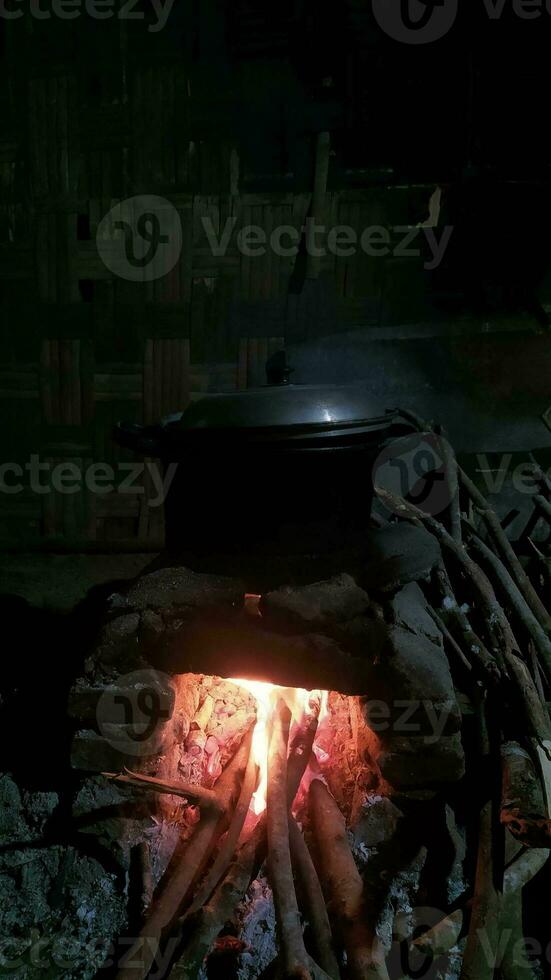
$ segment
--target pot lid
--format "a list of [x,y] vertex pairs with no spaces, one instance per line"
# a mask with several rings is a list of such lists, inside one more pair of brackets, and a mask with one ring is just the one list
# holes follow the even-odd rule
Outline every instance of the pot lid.
[[163,428],[192,430],[213,429],[264,429],[312,426],[330,427],[348,424],[388,425],[395,413],[386,411],[364,384],[344,385],[305,385],[283,384],[229,393],[204,395],[191,403],[183,413],[165,418]]

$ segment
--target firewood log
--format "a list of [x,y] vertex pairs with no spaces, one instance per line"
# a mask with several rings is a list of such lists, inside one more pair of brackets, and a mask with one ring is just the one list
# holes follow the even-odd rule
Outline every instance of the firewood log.
[[154,898],[149,915],[136,942],[127,954],[121,967],[116,976],[116,980],[144,980],[155,961],[163,935],[177,917],[192,886],[202,872],[219,836],[227,827],[227,814],[239,791],[250,752],[251,740],[250,735],[243,739],[241,747],[216,784],[218,807],[206,809],[182,855],[177,862],[159,895]]
[[383,952],[374,928],[369,922],[369,916],[364,894],[363,882],[355,863],[347,838],[345,822],[336,802],[325,785],[318,779],[314,779],[310,788],[310,815],[320,854],[319,871],[335,932],[346,951],[349,980],[389,980]]
[[206,809],[220,811],[220,796],[214,791],[199,785],[189,784],[182,781],[177,782],[163,781],[140,773],[136,773],[127,769],[125,773],[111,773],[105,772],[100,775],[114,782],[131,786],[142,790],[171,795],[186,799],[190,803],[197,804]]
[[517,556],[495,512],[490,506],[485,498],[464,471],[460,469],[459,474],[461,482],[474,503],[482,519],[488,530],[495,545],[529,608],[549,636],[551,632],[551,616],[538,595]]
[[304,837],[295,820],[292,816],[289,821],[289,832],[292,861],[304,918],[309,922],[312,933],[314,949],[314,958],[333,980],[339,980],[340,973],[333,946],[332,934],[324,898],[317,873]]
[[460,639],[465,655],[478,675],[491,685],[497,685],[501,678],[500,669],[494,658],[480,638],[476,635],[464,610],[457,601],[446,567],[442,560],[434,571],[433,580],[442,598],[442,608],[439,613],[450,625]]
[[308,956],[305,948],[300,916],[293,878],[289,834],[289,808],[287,798],[287,762],[289,733],[291,721],[291,713],[285,702],[281,699],[274,714],[268,757],[267,815],[268,854],[268,875],[272,887],[281,952],[283,978],[309,980],[310,975]]
[[[266,814],[264,813],[259,819],[248,839],[242,844],[227,872],[207,903],[197,914],[179,923],[179,928],[171,938],[177,945],[177,959],[169,975],[172,980],[194,980],[207,954],[224,924],[242,900],[251,882],[257,876],[266,857],[267,847]],[[296,796],[310,759],[317,730],[317,715],[315,711],[303,717],[292,740],[287,765],[287,794],[289,810]]]
[[499,558],[472,531],[471,536],[471,545],[486,565],[493,571],[496,583],[525,629],[533,641],[540,655],[547,678],[551,678],[551,640],[529,606],[515,583]]
[[526,846],[533,847],[551,847],[551,821],[547,812],[542,785],[535,766],[529,753],[516,742],[507,742],[501,748],[502,772],[502,794],[500,819],[513,836]]
[[234,856],[235,849],[244,825],[258,778],[258,767],[251,751],[249,758],[238,802],[229,828],[214,862],[195,895],[191,906],[185,916],[191,916],[197,913],[208,900],[215,888],[226,872]]

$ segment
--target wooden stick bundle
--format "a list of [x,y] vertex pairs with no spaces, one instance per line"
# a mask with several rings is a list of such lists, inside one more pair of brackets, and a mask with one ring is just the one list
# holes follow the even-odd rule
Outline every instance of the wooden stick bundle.
[[[450,483],[453,490],[451,535],[456,543],[461,543],[461,533],[457,534],[455,527],[459,507],[456,493],[457,479],[468,495],[486,526],[503,560],[508,567],[527,605],[547,634],[551,637],[551,615],[539,596],[517,556],[506,534],[496,513],[476,485],[456,462],[455,457],[451,460],[446,456],[446,462]],[[431,423],[425,421],[413,412],[406,410],[400,410],[402,415],[421,431],[431,431],[438,435],[437,429]],[[534,460],[533,467],[535,477],[548,495],[551,483]],[[534,499],[542,514],[551,520],[551,505],[545,496],[537,495]]]
[[500,587],[508,602],[534,643],[541,657],[547,678],[551,678],[551,640],[530,608],[522,594],[498,556],[473,532],[470,532],[470,542],[474,550],[493,571],[496,583]]
[[517,556],[495,512],[473,482],[461,468],[459,474],[461,483],[474,503],[496,546],[515,581],[517,586],[530,610],[548,634],[551,633],[551,616],[536,591]]
[[402,498],[379,487],[377,491],[382,500],[390,509],[415,523],[424,524],[455,558],[464,574],[473,586],[475,597],[485,618],[486,628],[494,642],[495,653],[501,655],[510,677],[513,682],[524,711],[525,720],[530,730],[541,743],[549,741],[551,731],[548,717],[542,705],[530,673],[518,656],[519,647],[507,618],[496,597],[491,583],[483,571],[468,554],[464,546],[458,545],[439,522]]
[[157,957],[163,935],[175,920],[193,885],[203,870],[220,834],[224,831],[227,820],[226,815],[238,794],[250,753],[251,737],[250,733],[244,739],[237,753],[220,777],[216,785],[219,808],[208,808],[201,818],[181,857],[177,861],[172,871],[167,877],[165,887],[154,900],[148,917],[136,942],[126,956],[115,980],[143,980],[148,974]]
[[[225,922],[230,917],[243,898],[252,881],[257,877],[267,853],[267,831],[265,812],[259,819],[249,838],[243,843],[225,876],[215,890],[208,902],[197,914],[182,921],[178,930],[172,938],[178,945],[178,959],[170,973],[171,980],[194,980],[204,960]],[[294,800],[310,759],[317,730],[319,712],[315,710],[304,716],[292,741],[287,764],[287,797],[289,809]],[[311,973],[315,973],[310,962]]]

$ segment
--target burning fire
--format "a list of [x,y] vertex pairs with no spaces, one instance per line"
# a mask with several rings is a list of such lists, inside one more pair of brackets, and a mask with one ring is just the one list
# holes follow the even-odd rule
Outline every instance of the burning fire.
[[328,714],[328,691],[309,691],[299,688],[288,688],[266,682],[232,678],[231,682],[247,690],[255,698],[257,705],[257,718],[253,734],[252,752],[260,773],[258,785],[252,799],[251,808],[257,816],[266,809],[269,739],[271,717],[280,699],[284,699],[292,715],[292,725],[295,725],[313,702],[320,702],[319,723]]

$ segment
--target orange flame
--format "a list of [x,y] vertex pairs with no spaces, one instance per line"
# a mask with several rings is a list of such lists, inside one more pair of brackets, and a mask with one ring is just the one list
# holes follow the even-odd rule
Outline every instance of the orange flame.
[[257,705],[257,718],[253,734],[252,751],[260,772],[258,785],[252,799],[251,808],[255,814],[259,815],[265,810],[267,789],[269,737],[270,720],[279,700],[284,699],[292,714],[292,722],[296,724],[307,709],[312,699],[320,700],[319,723],[328,715],[328,691],[309,691],[299,688],[287,688],[266,682],[231,678],[230,682],[247,690],[255,698]]

